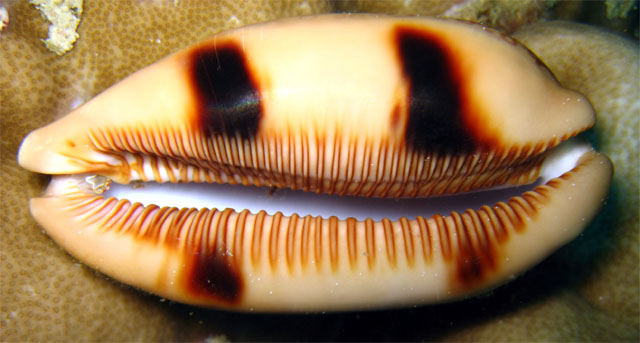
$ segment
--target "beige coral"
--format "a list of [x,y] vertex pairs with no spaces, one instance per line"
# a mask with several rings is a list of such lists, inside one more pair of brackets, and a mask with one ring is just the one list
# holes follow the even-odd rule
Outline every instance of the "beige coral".
[[[0,223],[0,341],[189,341],[223,336],[233,340],[456,340],[638,340],[638,264],[637,165],[638,149],[637,145],[638,123],[626,121],[638,117],[638,112],[619,105],[639,97],[637,88],[622,88],[619,79],[638,80],[637,45],[582,27],[571,30],[573,44],[559,43],[568,33],[545,25],[530,34],[518,36],[543,57],[562,81],[562,71],[571,72],[582,68],[589,72],[573,80],[587,80],[599,93],[584,89],[600,112],[599,136],[604,150],[613,157],[617,167],[618,201],[609,213],[581,239],[515,282],[486,296],[458,303],[406,310],[326,315],[246,315],[200,309],[171,303],[112,281],[78,264],[50,240],[33,221],[26,206],[28,199],[39,194],[48,180],[18,168],[15,157],[22,137],[33,128],[42,126],[132,72],[170,52],[222,29],[285,16],[322,12],[329,9],[323,1],[302,2],[252,1],[203,2],[109,1],[85,4],[79,39],[71,52],[61,57],[49,53],[38,39],[46,34],[47,24],[33,7],[25,2],[10,2],[7,6],[12,21],[0,34],[0,90],[3,101],[0,110]],[[596,249],[596,256],[581,255]],[[610,104],[601,108],[601,99]],[[534,43],[535,32],[541,33]],[[554,46],[560,51],[547,50]]]
[[354,12],[379,13],[405,15],[437,16],[472,21],[510,33],[527,24],[535,22],[544,16],[547,10],[556,0],[521,0],[517,1],[509,0],[381,0],[354,0],[352,1],[336,1],[334,5],[337,11]]

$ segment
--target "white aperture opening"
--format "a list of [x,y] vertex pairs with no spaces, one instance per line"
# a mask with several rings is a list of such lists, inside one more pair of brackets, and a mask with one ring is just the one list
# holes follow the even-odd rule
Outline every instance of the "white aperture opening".
[[296,213],[301,216],[309,215],[326,217],[335,216],[341,219],[352,217],[361,220],[368,218],[380,220],[386,217],[394,221],[402,217],[413,219],[419,216],[428,217],[437,214],[446,215],[453,211],[462,212],[469,208],[477,209],[484,205],[491,205],[519,195],[552,178],[559,176],[573,168],[581,156],[592,148],[586,141],[574,138],[557,146],[542,166],[540,180],[532,185],[474,192],[465,194],[444,196],[432,198],[400,199],[390,199],[368,198],[319,194],[281,189],[273,190],[263,187],[251,187],[214,184],[171,184],[145,183],[134,186],[112,183],[110,190],[103,195],[127,199],[147,205],[153,204],[163,206],[224,209],[229,208],[239,211],[246,209],[254,213],[264,210],[271,215],[279,211],[288,216]]
[[576,165],[581,156],[594,149],[587,140],[581,137],[575,137],[562,143],[553,149],[543,163],[540,173],[540,180],[542,184],[553,178],[558,177],[570,170]]

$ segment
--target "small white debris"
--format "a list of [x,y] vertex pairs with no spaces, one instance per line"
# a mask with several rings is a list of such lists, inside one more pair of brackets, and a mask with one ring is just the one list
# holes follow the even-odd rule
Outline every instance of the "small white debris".
[[96,194],[101,194],[110,189],[111,181],[108,177],[97,175],[93,175],[85,178],[85,182],[89,184],[90,186],[92,191]]
[[234,27],[241,26],[241,22],[237,16],[233,15],[228,19],[228,23],[232,25]]
[[0,5],[0,32],[6,27],[8,26],[9,22],[9,14],[6,8],[5,7]]
[[79,36],[76,30],[80,22],[80,18],[83,10],[83,4],[82,0],[29,0],[42,14],[51,24],[48,30],[48,38],[43,41],[48,49],[59,55],[62,55],[73,48],[73,45]]
[[37,296],[37,294],[33,287],[30,285],[23,285],[22,288],[23,291],[27,293],[31,296]]

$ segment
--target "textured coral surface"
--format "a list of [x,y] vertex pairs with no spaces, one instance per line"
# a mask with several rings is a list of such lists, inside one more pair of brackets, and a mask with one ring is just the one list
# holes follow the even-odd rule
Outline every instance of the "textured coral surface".
[[49,239],[28,213],[28,199],[39,194],[49,179],[19,168],[15,159],[21,139],[29,132],[68,112],[71,107],[90,98],[123,77],[169,53],[220,30],[281,17],[330,11],[325,2],[231,1],[214,2],[122,1],[86,2],[78,31],[80,36],[73,49],[62,57],[47,50],[40,39],[46,37],[48,24],[28,2],[9,2],[10,24],[0,33],[0,136],[0,233],[0,341],[202,341],[208,338],[236,341],[293,340],[328,340],[561,341],[639,341],[639,334],[638,175],[639,62],[638,45],[587,27],[570,24],[546,24],[525,30],[517,35],[546,61],[562,82],[587,94],[598,110],[599,123],[591,136],[616,164],[614,187],[606,209],[582,236],[521,277],[487,295],[455,303],[408,309],[356,313],[273,315],[243,314],[196,308],[167,301],[120,284],[78,263]]

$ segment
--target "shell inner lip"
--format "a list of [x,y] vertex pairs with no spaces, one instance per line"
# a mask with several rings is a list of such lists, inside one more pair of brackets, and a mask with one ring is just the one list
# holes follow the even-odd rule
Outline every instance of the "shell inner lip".
[[[263,210],[272,215],[278,212],[288,216],[295,214],[302,216],[309,215],[327,218],[334,216],[340,219],[348,218],[381,220],[385,218],[396,220],[402,217],[413,219],[419,216],[445,215],[453,211],[462,212],[470,208],[477,209],[484,205],[492,205],[531,190],[537,186],[572,169],[583,154],[593,149],[582,137],[574,137],[554,148],[544,161],[540,171],[540,178],[532,184],[516,187],[501,187],[461,194],[422,198],[404,198],[398,199],[368,198],[310,193],[297,190],[282,189],[274,190],[266,187],[242,186],[226,184],[176,183],[134,182],[127,185],[117,184],[102,176],[79,174],[71,177],[82,178],[81,184],[84,191],[98,195],[138,202],[146,206],[153,204],[161,207],[233,209],[238,212],[246,209],[253,213]],[[52,183],[65,178],[71,176],[54,176]],[[50,195],[56,194],[54,188]]]

